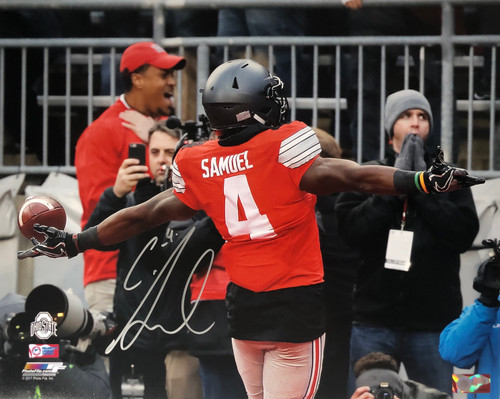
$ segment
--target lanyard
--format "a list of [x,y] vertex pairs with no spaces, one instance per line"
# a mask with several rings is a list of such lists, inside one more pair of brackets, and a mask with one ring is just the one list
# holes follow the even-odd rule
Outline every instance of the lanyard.
[[402,217],[401,222],[401,231],[403,231],[406,223],[407,208],[408,202],[408,198],[406,195],[403,207]]

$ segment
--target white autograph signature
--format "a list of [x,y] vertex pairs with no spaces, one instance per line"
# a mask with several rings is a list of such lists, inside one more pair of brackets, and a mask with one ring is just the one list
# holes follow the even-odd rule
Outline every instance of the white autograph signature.
[[[116,339],[113,340],[106,349],[104,353],[109,354],[119,342],[121,350],[126,350],[132,346],[144,328],[151,330],[159,329],[166,334],[174,334],[178,332],[185,326],[192,332],[199,335],[205,333],[211,329],[215,322],[202,331],[195,330],[189,325],[189,321],[196,309],[206,284],[210,270],[211,270],[215,254],[212,249],[207,249],[200,257],[193,267],[183,291],[181,304],[183,304],[187,294],[191,279],[200,263],[207,256],[211,257],[200,292],[193,305],[188,315],[186,317],[184,306],[181,305],[181,310],[183,322],[180,326],[175,329],[170,331],[165,329],[162,325],[158,324],[150,326],[147,323],[180,256],[190,238],[194,234],[195,226],[193,226],[186,235],[177,245],[173,252],[160,271],[139,305]],[[133,290],[139,286],[142,282],[141,280],[132,286],[128,287],[128,280],[141,257],[147,250],[153,250],[158,243],[158,237],[153,237],[146,245],[134,262],[128,273],[124,282],[124,290]],[[161,285],[151,307],[144,320],[135,320],[135,317],[146,301],[155,287],[161,283]],[[126,333],[136,325],[140,326],[133,338],[127,344],[124,342]],[[162,276],[166,273],[165,277],[162,281]]]

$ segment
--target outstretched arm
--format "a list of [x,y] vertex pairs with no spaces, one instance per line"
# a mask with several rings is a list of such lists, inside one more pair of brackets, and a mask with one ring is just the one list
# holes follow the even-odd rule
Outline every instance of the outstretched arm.
[[47,238],[43,243],[39,243],[36,239],[32,238],[33,248],[18,252],[18,259],[43,255],[54,258],[67,256],[71,258],[88,249],[100,249],[126,240],[134,236],[171,220],[183,220],[192,217],[195,211],[184,204],[173,194],[172,188],[159,194],[144,203],[118,211],[96,226],[77,234],[71,234],[51,227],[35,225],[34,230],[45,234]]
[[159,225],[172,220],[184,220],[192,217],[196,211],[190,208],[180,201],[173,193],[173,189],[169,189],[155,196],[142,204],[124,209],[112,215],[97,226],[97,234],[100,242],[104,245],[112,245],[124,241],[145,231],[150,230]]
[[319,157],[305,173],[301,179],[300,188],[311,193],[320,195],[349,191],[369,192],[379,194],[395,195],[399,194],[394,187],[393,180],[396,169],[391,167],[376,165],[371,165],[361,166],[355,162],[343,159],[325,158]]
[[336,192],[355,191],[386,195],[392,195],[407,194],[416,192],[435,193],[450,191],[454,191],[458,189],[484,183],[484,179],[469,176],[466,170],[452,167],[444,162],[443,152],[440,148],[433,164],[428,170],[419,172],[405,171],[391,167],[378,165],[360,165],[352,161],[342,159],[322,158],[317,158],[301,178],[300,188],[313,194],[324,195]]

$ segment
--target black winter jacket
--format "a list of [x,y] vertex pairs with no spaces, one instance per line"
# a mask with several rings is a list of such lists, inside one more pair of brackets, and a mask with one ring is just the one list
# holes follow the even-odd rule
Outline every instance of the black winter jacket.
[[[419,193],[408,196],[406,224],[405,230],[414,232],[410,271],[404,272],[384,268],[389,229],[400,229],[405,196],[389,196],[350,192],[339,195],[336,207],[340,234],[348,244],[360,251],[360,267],[354,294],[354,321],[405,331],[440,331],[450,322],[459,316],[462,309],[462,300],[459,276],[460,254],[470,248],[479,229],[479,222],[470,188],[453,192],[434,195]],[[394,166],[394,156],[383,160],[370,163]]]
[[[171,221],[107,249],[120,249],[117,265],[117,278],[114,299],[114,315],[121,330],[129,321],[144,320],[149,328],[143,328],[139,322],[131,328],[123,341],[125,345],[129,344],[134,335],[141,329],[137,339],[133,343],[133,348],[156,350],[187,349],[187,329],[180,308],[184,308],[185,317],[189,316],[190,304],[190,293],[189,286],[193,269],[204,252],[210,247],[216,254],[224,242],[210,218],[200,211],[191,219],[184,221]],[[155,196],[161,190],[147,177],[138,183],[135,191],[122,198],[118,198],[109,186],[103,193],[85,228],[90,228],[121,209],[141,203]],[[206,255],[196,270],[207,266],[210,259]],[[183,244],[183,240],[192,232],[192,236]],[[186,245],[181,251],[181,245]]]

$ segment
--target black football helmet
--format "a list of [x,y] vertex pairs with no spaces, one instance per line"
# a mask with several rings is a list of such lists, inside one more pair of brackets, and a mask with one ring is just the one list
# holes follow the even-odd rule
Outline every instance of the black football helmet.
[[288,103],[284,93],[284,84],[277,76],[273,76],[265,67],[256,62],[249,59],[238,59],[225,62],[215,69],[208,78],[202,94],[202,103],[211,126],[215,130],[227,131],[231,129],[242,128],[257,123],[261,123],[270,127],[277,127],[286,122],[288,115]]

